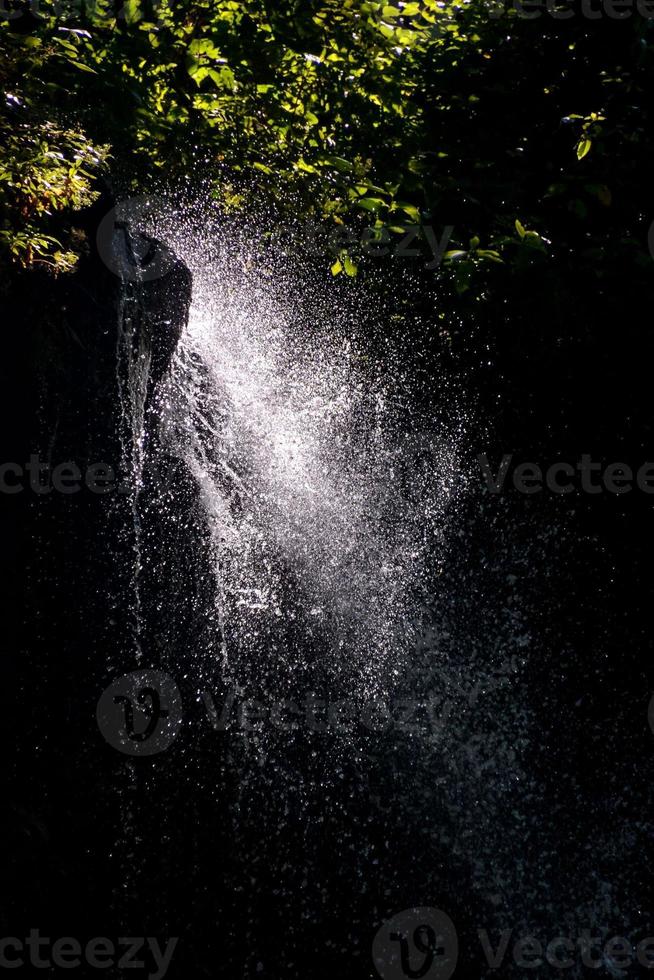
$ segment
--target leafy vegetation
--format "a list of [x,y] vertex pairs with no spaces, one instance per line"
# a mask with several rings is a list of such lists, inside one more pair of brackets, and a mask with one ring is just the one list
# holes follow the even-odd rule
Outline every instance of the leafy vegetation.
[[[459,292],[482,296],[492,277],[557,261],[592,266],[597,274],[615,253],[646,269],[648,210],[636,195],[634,173],[651,171],[652,155],[646,136],[654,50],[649,21],[636,14],[622,21],[555,20],[543,10],[539,19],[524,19],[514,9],[492,9],[481,0],[423,0],[390,4],[353,0],[286,2],[267,0],[125,0],[43,0],[39,4],[8,0],[0,27],[4,100],[0,116],[0,196],[4,213],[0,242],[4,256],[25,265],[43,262],[65,271],[74,265],[74,243],[57,241],[57,212],[84,207],[93,197],[102,168],[128,175],[134,191],[146,187],[158,175],[205,186],[226,212],[265,205],[279,212],[401,233],[404,225],[452,224],[456,231],[439,274]],[[334,274],[356,275],[358,258],[355,247],[328,261]]]

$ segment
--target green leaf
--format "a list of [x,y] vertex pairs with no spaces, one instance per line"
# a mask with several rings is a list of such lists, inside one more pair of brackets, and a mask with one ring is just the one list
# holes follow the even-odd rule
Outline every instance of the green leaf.
[[75,60],[71,60],[70,64],[72,64],[78,69],[84,72],[90,73],[95,75],[99,74],[94,69],[87,65],[81,62]]
[[353,164],[344,158],[334,156],[324,158],[323,163],[333,167],[340,172],[351,172],[353,169]]
[[365,197],[356,201],[357,206],[369,211],[376,211],[381,207],[385,207],[385,202],[379,198]]
[[524,227],[517,218],[515,221],[515,227],[521,239],[525,237],[526,231]]
[[343,266],[340,260],[337,259],[331,267],[331,272],[333,276],[339,275],[343,270]]
[[586,138],[580,141],[577,146],[577,159],[580,160],[584,158],[588,154],[590,150],[592,145],[592,141]]
[[396,202],[397,206],[403,211],[417,222],[421,221],[420,220],[420,214],[419,209],[415,206],[410,204],[404,203]]

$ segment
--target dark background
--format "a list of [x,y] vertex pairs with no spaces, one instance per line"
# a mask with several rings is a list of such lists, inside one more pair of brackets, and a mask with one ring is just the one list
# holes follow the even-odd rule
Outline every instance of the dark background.
[[[381,921],[416,904],[445,909],[457,925],[461,952],[456,976],[485,976],[476,930],[532,932],[545,942],[587,928],[637,941],[652,933],[652,733],[646,715],[651,694],[652,498],[644,492],[522,496],[508,480],[503,494],[489,495],[475,461],[478,453],[542,465],[590,454],[601,464],[652,462],[652,261],[646,240],[654,212],[649,98],[652,64],[647,23],[519,24],[520,45],[501,37],[489,66],[464,58],[447,83],[457,94],[456,110],[440,111],[441,75],[426,73],[421,98],[427,114],[425,154],[447,148],[450,160],[425,183],[424,213],[436,226],[455,225],[454,245],[466,248],[469,226],[490,237],[507,198],[515,214],[556,244],[547,256],[518,244],[506,268],[445,269],[439,279],[390,259],[362,262],[358,280],[333,286],[323,263],[316,261],[308,291],[330,291],[347,305],[361,288],[401,316],[402,344],[379,311],[358,327],[373,356],[383,361],[389,348],[416,381],[416,411],[449,420],[465,405],[468,485],[452,522],[445,569],[433,584],[431,631],[402,685],[409,696],[436,692],[455,701],[454,717],[439,738],[423,741],[362,733],[354,750],[319,734],[276,741],[261,752],[242,735],[208,733],[201,705],[189,707],[182,733],[168,752],[150,759],[127,759],[105,742],[94,721],[97,698],[113,677],[130,668],[127,504],[87,494],[3,495],[4,699],[2,718],[6,770],[2,816],[2,935],[24,937],[35,927],[47,936],[180,936],[169,977],[374,977],[370,948]],[[95,228],[112,201],[105,199],[79,219],[90,244],[77,274],[55,280],[35,271],[11,274],[4,287],[5,328],[0,366],[6,461],[116,458],[120,431],[116,393],[116,342],[122,288],[94,252]],[[149,661],[173,674],[189,648],[212,652],[217,639],[205,615],[213,598],[200,573],[209,548],[191,479],[180,472],[173,506],[178,522],[162,521],[152,486],[144,502],[145,534],[163,559],[144,587]],[[139,312],[139,335],[155,355],[153,382],[166,369],[175,340],[161,324],[184,325],[190,281],[179,265],[165,285],[153,287]],[[572,177],[567,162],[574,149],[567,113],[591,111],[608,104],[611,124]],[[193,678],[177,678],[186,703],[192,704]],[[508,959],[497,976],[520,975]]]

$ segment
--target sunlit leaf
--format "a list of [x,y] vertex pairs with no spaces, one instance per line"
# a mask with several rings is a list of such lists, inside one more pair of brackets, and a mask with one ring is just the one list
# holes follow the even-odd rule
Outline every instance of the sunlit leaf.
[[590,150],[592,145],[592,141],[587,138],[580,141],[577,146],[577,159],[580,160],[584,158],[588,154]]

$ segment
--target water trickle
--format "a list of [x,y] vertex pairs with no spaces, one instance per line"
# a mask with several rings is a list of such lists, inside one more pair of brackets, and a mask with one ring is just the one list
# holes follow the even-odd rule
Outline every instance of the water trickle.
[[143,655],[142,642],[143,624],[140,581],[143,563],[142,539],[139,500],[143,485],[145,441],[145,418],[152,350],[142,327],[142,285],[137,281],[123,279],[119,310],[116,352],[116,377],[118,396],[118,429],[121,454],[120,464],[131,515],[130,546],[132,557],[130,572],[131,610],[131,628],[136,663],[141,662]]

